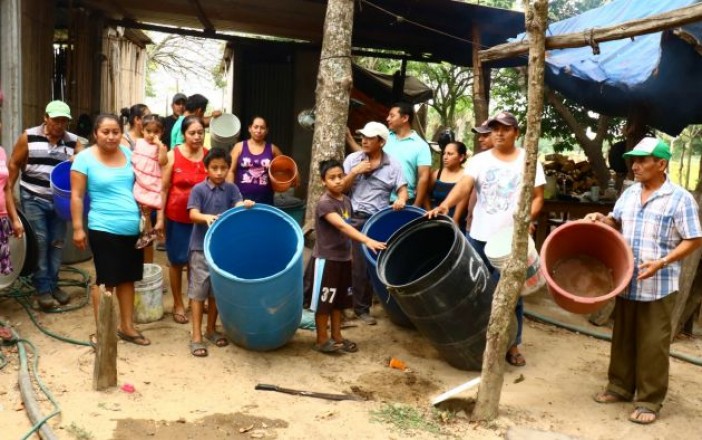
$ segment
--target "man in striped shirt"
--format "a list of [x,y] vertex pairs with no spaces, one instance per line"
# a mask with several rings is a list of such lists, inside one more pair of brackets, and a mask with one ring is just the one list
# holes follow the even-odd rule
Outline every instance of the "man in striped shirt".
[[671,182],[665,173],[671,156],[670,148],[664,142],[652,137],[646,137],[624,156],[632,159],[632,169],[637,182],[623,193],[608,216],[597,213],[587,214],[586,219],[602,222],[621,231],[633,251],[636,267],[633,278],[627,288],[616,300],[607,389],[593,397],[599,403],[609,403],[634,401],[634,410],[628,419],[634,423],[649,424],[656,420],[668,387],[672,311],[676,301],[681,264],[680,260],[702,245],[702,235],[696,202],[689,192]]
[[55,166],[64,161],[71,159],[73,155],[83,148],[76,135],[67,131],[71,117],[69,105],[61,101],[52,101],[46,106],[43,124],[26,130],[15,143],[9,165],[9,175],[11,188],[20,178],[20,193],[22,209],[37,237],[38,251],[37,268],[33,275],[32,280],[36,293],[36,299],[40,309],[49,310],[67,304],[70,300],[69,295],[58,287],[58,274],[60,268],[66,231],[66,222],[58,216],[54,209],[50,179],[50,175]]

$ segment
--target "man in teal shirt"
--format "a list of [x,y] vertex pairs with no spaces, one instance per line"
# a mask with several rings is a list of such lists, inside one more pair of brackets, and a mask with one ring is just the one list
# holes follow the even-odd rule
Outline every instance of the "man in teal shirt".
[[[428,199],[432,158],[429,145],[411,127],[414,117],[414,110],[412,104],[401,102],[393,105],[390,110],[386,122],[391,132],[383,151],[401,163],[404,177],[408,184],[409,202],[418,207],[423,207],[424,202]],[[391,197],[391,201],[396,200],[397,196],[394,192]]]
[[204,117],[205,112],[208,104],[208,99],[200,94],[195,94],[188,97],[185,106],[185,111],[175,122],[171,131],[170,146],[171,149],[177,145],[184,143],[184,136],[182,132],[182,124],[185,117],[193,115],[197,116],[202,119],[205,127],[209,127],[209,122],[211,118],[215,118],[221,115],[222,111],[213,111],[211,117]]

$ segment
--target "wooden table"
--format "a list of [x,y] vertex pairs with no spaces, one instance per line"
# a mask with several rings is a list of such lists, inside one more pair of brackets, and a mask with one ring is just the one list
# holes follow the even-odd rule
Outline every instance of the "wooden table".
[[538,217],[538,222],[535,234],[535,243],[538,251],[540,251],[542,244],[550,232],[552,224],[549,219],[555,218],[563,221],[581,219],[587,214],[593,212],[598,212],[606,214],[612,211],[614,203],[610,201],[592,202],[562,201],[564,200],[545,200],[544,205]]

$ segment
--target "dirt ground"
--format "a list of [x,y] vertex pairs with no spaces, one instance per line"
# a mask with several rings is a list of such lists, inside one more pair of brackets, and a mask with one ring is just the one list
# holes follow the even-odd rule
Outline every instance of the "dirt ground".
[[[169,313],[172,302],[169,294],[164,297],[167,313],[161,321],[139,326],[153,342],[148,348],[120,342],[118,346],[118,385],[131,384],[135,390],[132,394],[118,388],[105,392],[92,391],[93,349],[61,342],[40,332],[15,300],[0,296],[0,318],[11,323],[22,337],[34,343],[40,352],[39,374],[60,404],[61,414],[49,422],[60,439],[180,439],[259,438],[302,439],[328,437],[339,439],[427,439],[441,437],[477,439],[501,439],[512,426],[557,432],[584,439],[641,439],[700,438],[699,409],[702,405],[701,367],[672,359],[670,391],[658,422],[650,426],[640,426],[627,421],[630,404],[599,405],[590,397],[604,386],[609,353],[609,343],[527,319],[525,324],[523,352],[528,362],[524,368],[507,367],[498,421],[487,425],[470,424],[463,410],[468,407],[477,390],[466,391],[443,411],[431,411],[430,399],[479,375],[451,368],[419,333],[392,325],[378,305],[372,312],[380,318],[377,326],[358,325],[344,330],[345,336],[359,343],[360,352],[331,357],[311,350],[314,339],[313,331],[299,330],[289,344],[273,352],[257,353],[233,345],[219,349],[211,346],[208,358],[194,358],[188,351],[190,326],[176,324]],[[18,357],[15,348],[1,348],[10,363],[0,371],[0,439],[19,439],[31,428],[17,388]],[[35,313],[42,325],[58,334],[82,340],[95,331],[89,306],[62,314]],[[527,310],[604,333],[609,329],[590,326],[584,317],[570,314],[559,309],[544,291],[528,297]],[[253,389],[260,382],[284,387],[332,393],[353,393],[369,400],[336,402]],[[702,340],[698,337],[675,342],[673,350],[702,358]],[[411,371],[404,372],[387,367],[390,355],[405,361]],[[37,391],[44,415],[52,411],[49,402]],[[76,266],[92,272],[91,260]],[[402,430],[413,422],[421,429]],[[163,263],[164,254],[157,251],[157,262]]]

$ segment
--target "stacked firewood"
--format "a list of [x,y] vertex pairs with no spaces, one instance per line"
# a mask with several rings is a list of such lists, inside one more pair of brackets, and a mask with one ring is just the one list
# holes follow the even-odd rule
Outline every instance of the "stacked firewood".
[[597,186],[598,182],[593,172],[591,164],[587,161],[576,162],[568,157],[561,154],[554,153],[545,156],[545,161],[543,165],[546,176],[555,176],[560,193],[571,194],[569,193],[581,194],[590,190],[592,186]]

